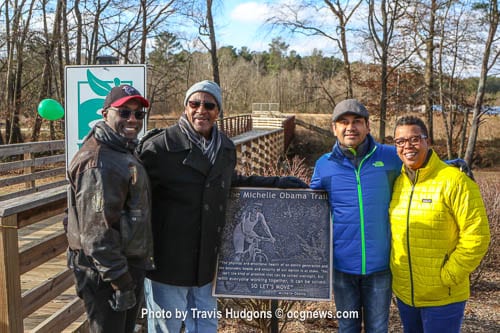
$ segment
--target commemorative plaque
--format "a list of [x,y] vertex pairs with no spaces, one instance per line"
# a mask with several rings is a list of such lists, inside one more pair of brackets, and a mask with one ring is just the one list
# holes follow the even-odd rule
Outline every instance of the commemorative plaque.
[[310,300],[331,300],[332,259],[331,222],[328,200],[326,192],[304,189],[234,188],[231,192],[226,215],[226,224],[223,233],[213,294],[218,297]]

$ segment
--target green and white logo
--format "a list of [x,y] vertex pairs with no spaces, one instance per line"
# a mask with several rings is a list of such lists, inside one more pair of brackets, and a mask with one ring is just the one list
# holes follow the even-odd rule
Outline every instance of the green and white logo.
[[[66,82],[65,106],[66,114],[66,137],[66,161],[68,165],[74,155],[80,147],[83,140],[97,121],[102,120],[102,109],[106,95],[108,94],[113,87],[123,84],[127,84],[136,88],[143,96],[147,96],[146,91],[146,65],[99,65],[97,66],[68,66],[65,68]],[[143,135],[147,126],[145,124],[141,135]]]
[[[102,109],[106,95],[110,92],[113,87],[123,84],[128,84],[134,86],[133,82],[129,80],[122,81],[120,78],[116,77],[111,81],[106,81],[97,77],[90,69],[87,69],[87,80],[78,82],[78,93],[79,99],[78,110],[79,119],[78,124],[78,137],[81,141],[85,137],[94,124],[102,119]],[[81,91],[85,90],[88,89],[96,96],[93,98],[81,100],[80,97],[82,97]],[[84,95],[88,96],[87,91]]]

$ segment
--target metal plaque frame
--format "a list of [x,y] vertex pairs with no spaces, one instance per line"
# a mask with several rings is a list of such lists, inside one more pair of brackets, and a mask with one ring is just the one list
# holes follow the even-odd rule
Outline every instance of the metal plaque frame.
[[213,295],[218,297],[308,300],[331,300],[332,290],[332,227],[328,200],[326,192],[307,189],[241,188],[235,188],[231,190],[226,216],[226,224],[223,231]]

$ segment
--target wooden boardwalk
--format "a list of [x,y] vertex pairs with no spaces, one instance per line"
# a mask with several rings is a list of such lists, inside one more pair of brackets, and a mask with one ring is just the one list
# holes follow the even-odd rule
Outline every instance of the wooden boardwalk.
[[[19,248],[21,252],[24,249],[40,243],[45,239],[56,236],[64,231],[62,221],[63,215],[61,214],[47,219],[19,230]],[[21,289],[23,293],[37,286],[59,274],[65,271],[66,267],[66,254],[62,254],[21,275]],[[24,319],[24,331],[31,331],[46,319],[55,313],[73,300],[76,294],[74,286],[72,286],[47,304]],[[84,315],[62,332],[72,332],[86,319]]]

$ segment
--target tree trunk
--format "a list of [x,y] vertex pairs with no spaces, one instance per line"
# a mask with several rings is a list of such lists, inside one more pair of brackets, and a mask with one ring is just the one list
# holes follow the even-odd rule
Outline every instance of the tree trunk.
[[[215,32],[213,19],[212,12],[212,0],[207,0],[207,18],[209,30],[210,46],[210,52],[212,64],[213,78],[216,83],[221,86],[220,80],[219,67],[217,53],[217,48]],[[224,126],[223,119],[224,115],[221,109],[219,113],[219,125],[221,130],[224,131]]]
[[146,63],[146,59],[147,39],[148,35],[147,18],[148,18],[147,11],[147,1],[141,0],[140,3],[141,3],[142,11],[142,24],[141,33],[140,54],[140,61],[141,65]]
[[220,85],[220,80],[219,67],[217,53],[217,48],[215,32],[213,19],[212,12],[212,0],[207,0],[207,18],[209,29],[210,46],[210,50],[212,65],[213,74],[214,82]]
[[346,98],[348,99],[353,98],[353,91],[352,78],[351,65],[349,59],[349,53],[348,55],[345,26],[341,26],[341,35],[342,51],[344,63],[344,71],[346,83]]
[[425,42],[427,54],[426,53],[425,64],[424,82],[425,86],[425,108],[427,116],[427,120],[428,134],[431,145],[434,141],[433,126],[433,104],[434,72],[434,63],[433,59],[435,46],[434,47],[435,27],[435,18],[437,6],[437,0],[432,0],[429,20],[428,34],[427,38]]
[[387,87],[388,83],[387,62],[387,58],[386,56],[382,58],[381,79],[381,84],[380,107],[380,123],[379,134],[380,138],[379,139],[381,143],[384,143],[386,134],[385,135],[387,112]]
[[[476,96],[473,109],[472,122],[467,147],[464,160],[472,167],[473,157],[477,140],[481,117],[481,113],[485,92],[485,88],[489,67],[491,49],[495,39],[500,17],[498,9],[498,4],[497,0],[491,0],[488,14],[489,22],[489,30],[487,39],[485,44],[481,68],[481,73],[479,78]],[[494,56],[496,60],[498,55]]]
[[[15,8],[14,12],[16,13],[13,19],[12,51],[15,47],[15,58],[14,62],[17,65],[12,67],[12,76],[13,80],[11,100],[9,99],[11,110],[10,136],[8,140],[9,143],[20,143],[24,141],[22,135],[20,125],[20,118],[22,103],[22,89],[24,62],[25,61],[24,54],[25,45],[28,34],[30,31],[30,25],[33,14],[33,9],[37,1],[33,0],[28,4],[29,9],[21,8]],[[28,3],[21,3],[24,5]]]
[[76,60],[75,58],[76,65],[80,65],[82,64],[81,57],[82,49],[83,27],[83,22],[81,12],[79,6],[80,0],[75,0],[74,5],[74,9],[76,21],[76,30],[77,28],[76,35]]
[[[39,101],[52,95],[51,88],[51,82],[53,77],[52,64],[54,57],[54,45],[56,41],[60,42],[60,34],[61,8],[62,8],[61,1],[58,0],[54,17],[54,22],[52,30],[52,37],[49,35],[45,7],[43,7],[44,18],[44,34],[46,42],[45,53],[45,64],[43,70],[41,87],[39,93]],[[42,120],[38,114],[36,114],[35,124],[32,131],[31,142],[38,141],[41,128]]]
[[464,115],[460,137],[459,144],[458,157],[460,158],[464,158],[464,154],[465,144],[467,136],[466,134],[468,126],[468,122],[469,110],[470,109],[466,108]]

